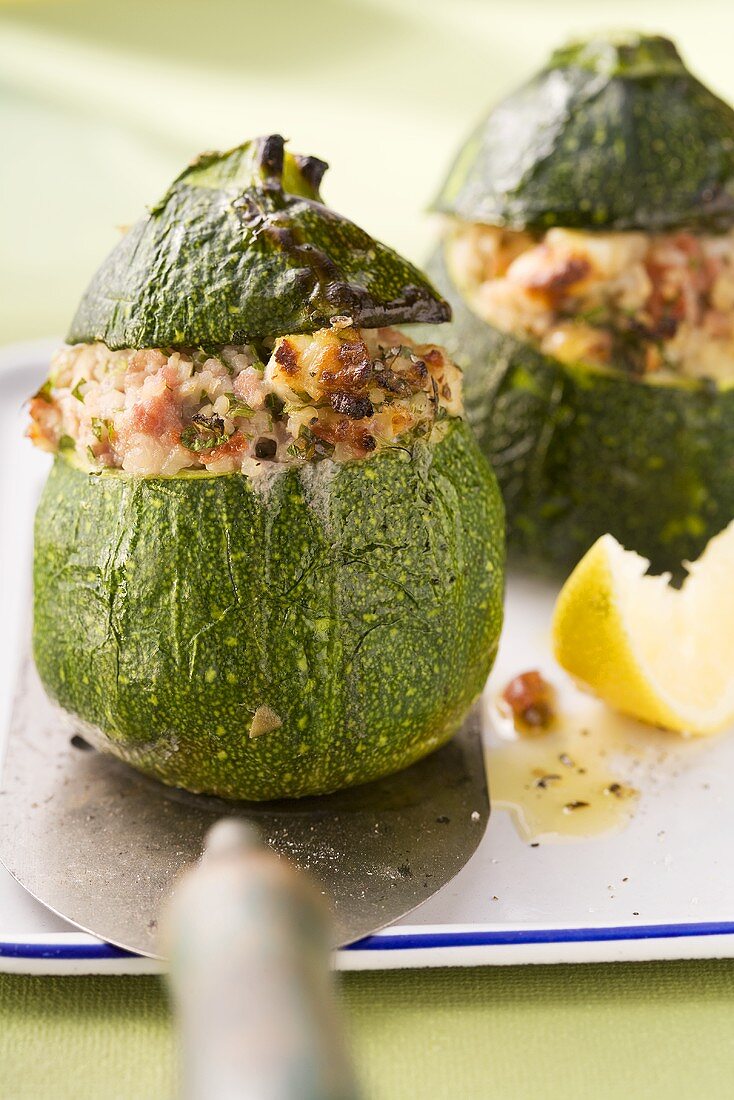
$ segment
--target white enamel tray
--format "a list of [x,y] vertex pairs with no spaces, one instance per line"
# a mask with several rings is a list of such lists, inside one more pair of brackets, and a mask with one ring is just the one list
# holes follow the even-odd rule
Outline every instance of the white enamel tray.
[[[631,960],[734,956],[734,874],[730,848],[734,839],[734,735],[690,743],[639,729],[632,734],[634,750],[620,765],[621,773],[641,791],[633,817],[622,831],[559,843],[544,840],[534,846],[520,836],[509,813],[495,806],[481,847],[459,876],[401,923],[337,954],[336,965],[342,969]],[[53,340],[8,347],[0,352],[1,593],[4,622],[0,637],[0,729],[6,729],[18,655],[19,625],[28,608],[32,514],[49,461],[21,439],[25,416],[21,403],[42,382]],[[7,872],[0,868],[0,970],[35,973],[152,973],[158,964],[134,957],[74,929],[25,895]],[[578,708],[578,697],[549,657],[548,630],[555,586],[529,577],[513,577],[509,581],[505,628],[499,657],[488,687],[489,700],[518,672],[539,667],[559,686],[564,704]],[[497,739],[488,703],[487,740]],[[590,704],[589,723],[603,711]]]

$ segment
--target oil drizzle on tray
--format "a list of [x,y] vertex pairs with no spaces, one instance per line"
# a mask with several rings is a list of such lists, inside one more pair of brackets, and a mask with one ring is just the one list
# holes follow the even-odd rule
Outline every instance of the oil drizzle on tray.
[[609,710],[606,706],[579,694],[567,707],[555,701],[550,719],[530,726],[508,706],[505,696],[486,697],[487,765],[492,806],[509,812],[520,836],[528,842],[555,842],[581,839],[622,830],[637,812],[641,789],[655,784],[665,772],[665,763],[695,749],[695,744],[676,735],[648,727]]

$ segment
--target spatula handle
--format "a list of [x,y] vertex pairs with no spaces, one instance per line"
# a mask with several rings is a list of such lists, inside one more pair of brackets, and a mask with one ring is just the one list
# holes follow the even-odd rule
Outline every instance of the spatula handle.
[[201,863],[184,875],[174,892],[165,924],[170,962],[170,981],[178,1016],[182,1064],[182,1095],[188,1100],[352,1100],[358,1095],[338,1020],[329,965],[328,915],[321,897],[306,876],[262,845],[251,827],[233,818],[221,821],[211,830]]

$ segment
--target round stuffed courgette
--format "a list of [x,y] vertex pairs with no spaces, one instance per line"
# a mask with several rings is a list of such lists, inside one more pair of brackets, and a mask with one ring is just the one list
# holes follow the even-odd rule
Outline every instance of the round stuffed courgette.
[[656,570],[678,569],[682,560],[696,558],[711,536],[732,520],[734,507],[734,111],[692,77],[669,40],[633,35],[574,44],[556,52],[545,69],[491,112],[462,150],[435,205],[448,219],[444,238],[428,270],[454,308],[454,320],[443,340],[464,371],[467,414],[499,478],[507,507],[509,544],[526,560],[570,566],[607,530],[651,560]]
[[163,200],[124,237],[91,282],[47,382],[31,401],[31,439],[57,456],[37,512],[35,544],[34,654],[44,687],[96,745],[170,784],[233,798],[264,799],[322,793],[380,777],[408,765],[451,738],[482,687],[496,651],[503,611],[503,512],[497,485],[461,415],[461,374],[438,346],[414,344],[390,323],[445,320],[449,309],[418,270],[320,203],[321,162],[284,153],[282,138],[270,138],[202,158],[177,179]]

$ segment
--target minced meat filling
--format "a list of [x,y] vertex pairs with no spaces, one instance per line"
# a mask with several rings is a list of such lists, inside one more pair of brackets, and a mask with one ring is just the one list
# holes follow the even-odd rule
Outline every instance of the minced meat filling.
[[68,450],[91,469],[118,468],[140,476],[172,476],[184,469],[206,469],[213,473],[257,473],[263,462],[297,463],[331,456],[337,461],[363,458],[417,435],[429,435],[440,418],[462,415],[461,374],[439,346],[416,344],[395,329],[358,330],[346,318],[315,334],[280,337],[257,349],[251,345],[215,349],[156,349],[112,351],[100,343],[65,347],[54,356],[48,381],[31,401],[29,436],[36,445],[51,452]]
[[448,243],[450,268],[463,287],[474,310],[499,330],[535,341],[543,352],[565,362],[588,362],[617,367],[639,376],[660,372],[670,372],[725,381],[734,378],[734,233],[716,236],[679,232],[665,234],[585,232],[554,227],[542,236],[473,224],[457,224],[451,229]]

